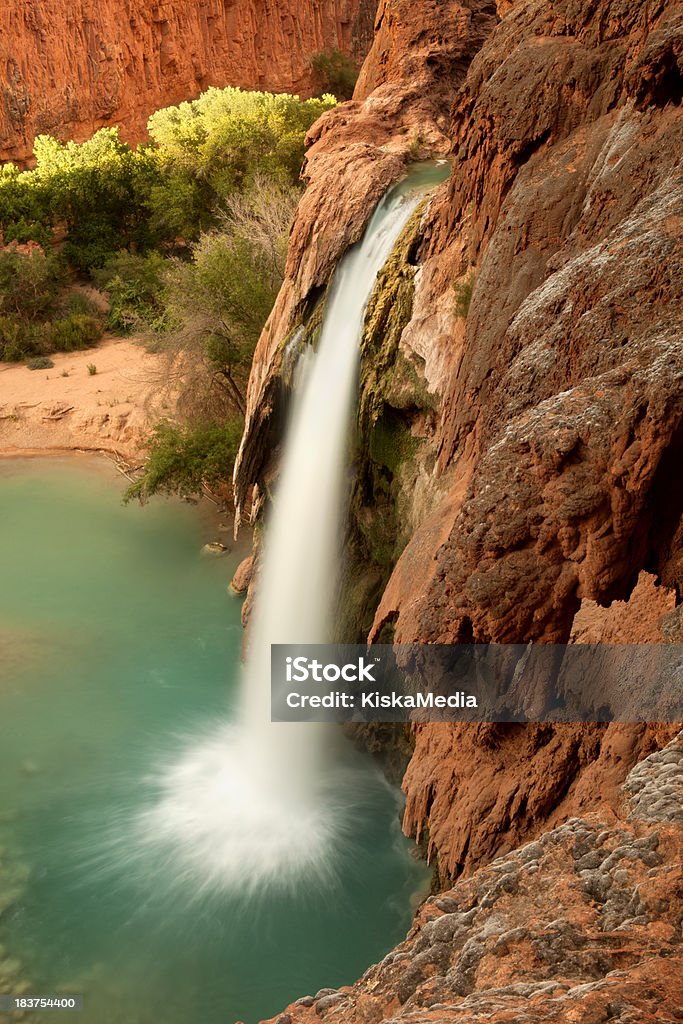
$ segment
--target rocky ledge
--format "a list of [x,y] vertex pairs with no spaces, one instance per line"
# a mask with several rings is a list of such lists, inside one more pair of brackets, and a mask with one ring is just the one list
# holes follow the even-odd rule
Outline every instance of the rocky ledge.
[[278,1024],[315,1024],[319,1021],[359,1024],[382,1021],[444,1024],[489,1021],[529,1024],[579,1022],[583,1024],[678,1022],[683,1001],[683,948],[680,941],[683,897],[680,857],[683,841],[683,739],[683,734],[638,764],[623,783],[618,817],[608,821],[594,814],[573,818],[493,862],[422,905],[407,938],[354,985],[299,999],[274,1021]]
[[[315,125],[306,170],[310,182],[293,226],[286,281],[258,347],[250,381],[247,424],[236,472],[237,506],[246,509],[253,484],[258,512],[277,458],[286,353],[292,342],[312,342],[328,279],[338,257],[361,233],[373,201],[412,159],[451,150],[453,173],[407,230],[371,298],[362,351],[358,469],[349,540],[348,637],[418,642],[566,642],[572,639],[637,641],[681,638],[680,624],[668,619],[683,590],[683,494],[679,467],[683,450],[683,192],[681,166],[683,147],[683,24],[680,4],[580,0],[422,3],[386,0],[379,7],[376,35],[353,102],[337,108]],[[414,731],[414,753],[404,781],[408,801],[404,827],[409,834],[427,834],[444,883],[569,817],[611,803],[634,763],[671,738],[672,729],[614,726],[505,729],[421,726]]]

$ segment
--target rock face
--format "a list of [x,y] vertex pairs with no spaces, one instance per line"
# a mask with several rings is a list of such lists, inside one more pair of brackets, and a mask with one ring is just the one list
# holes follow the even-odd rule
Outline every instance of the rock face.
[[[677,472],[683,443],[681,266],[683,262],[681,148],[683,125],[678,58],[683,42],[680,6],[599,3],[514,5],[477,54],[453,107],[454,174],[423,225],[423,264],[416,279],[412,321],[403,333],[400,345],[424,357],[427,384],[441,399],[432,445],[443,496],[411,536],[379,604],[372,635],[390,622],[399,641],[566,642],[588,607],[628,600],[643,569],[674,598],[683,585],[683,497]],[[415,754],[404,783],[408,799],[405,825],[408,832],[427,828],[445,875],[456,875],[554,820],[606,797],[652,741],[651,733],[613,724],[606,729],[497,730],[432,727],[417,730]],[[647,630],[634,593],[631,625],[581,639],[662,640],[655,615]],[[444,315],[445,295],[473,281],[469,308]]]
[[98,3],[82,0],[67,4],[57,0],[8,0],[0,7],[0,58],[4,71],[0,100],[0,160],[26,161],[31,155],[34,135],[48,133],[66,139],[83,140],[104,125],[121,124],[123,137],[135,143],[144,137],[147,118],[157,108],[192,98],[211,85],[232,85],[310,95],[315,86],[309,60],[314,53],[335,48],[362,59],[371,43],[376,0],[163,0],[102,0]]
[[679,937],[682,902],[680,863],[683,792],[683,743],[680,737],[633,769],[620,792],[619,815],[606,820],[595,814],[572,818],[539,838],[494,861],[421,906],[407,939],[377,965],[370,967],[356,984],[288,1007],[288,1021],[315,1024],[321,1019],[356,1024],[383,1020],[442,1024],[513,1020],[525,1024],[616,1021],[622,1023],[678,1020],[683,994],[683,959]]
[[246,593],[252,580],[254,573],[254,559],[253,555],[249,555],[240,562],[232,578],[230,585],[230,590],[234,593],[240,595]]
[[[683,588],[683,272],[683,6],[661,0],[552,0],[410,4],[389,0],[380,5],[375,41],[354,98],[315,125],[306,169],[310,182],[293,229],[287,278],[258,348],[249,391],[247,427],[236,472],[237,501],[245,510],[254,484],[257,512],[279,440],[284,353],[292,339],[308,341],[335,261],[363,230],[372,203],[412,158],[451,149],[453,172],[402,239],[371,300],[362,349],[358,478],[352,509],[353,577],[364,561],[376,572],[371,641],[448,642],[681,641],[680,598]],[[672,739],[676,726],[568,725],[536,726],[415,726],[413,755],[405,775],[405,832],[426,838],[442,887],[461,879],[451,893],[425,905],[407,942],[350,989],[289,1009],[292,1019],[382,1020],[669,1020],[680,994],[669,955],[680,906],[671,893],[680,826],[625,820],[622,784],[633,767]],[[657,887],[648,910],[637,901]],[[665,755],[680,764],[680,743]]]
[[680,340],[683,187],[679,170],[683,127],[675,57],[667,79],[662,69],[682,45],[681,22],[671,5],[563,3],[516,5],[478,53],[456,101],[452,130],[455,148],[454,175],[425,227],[422,306],[437,306],[443,294],[472,270],[474,283],[467,317],[435,339],[429,321],[404,340],[413,347],[438,344],[444,355],[438,370],[427,369],[430,386],[442,396],[436,444],[441,475],[453,473],[469,453],[470,478],[456,500],[446,479],[447,497],[410,542],[378,611],[376,626],[391,618],[401,638],[445,642],[472,637],[479,641],[566,641],[582,598],[604,603],[628,597],[643,567],[670,588],[681,587],[681,487],[672,471],[683,445]]
[[[284,352],[296,331],[312,319],[338,258],[360,237],[378,200],[411,160],[449,152],[448,108],[468,65],[496,21],[491,4],[472,0],[424,0],[417,9],[409,0],[383,1],[377,15],[378,34],[360,77],[354,99],[327,113],[312,127],[303,175],[309,185],[299,206],[291,233],[285,282],[257,346],[249,383],[245,432],[235,471],[235,486],[238,515],[245,510],[252,485],[262,482],[268,471],[268,460],[282,428],[278,417]],[[411,60],[402,60],[401,52],[412,54]]]

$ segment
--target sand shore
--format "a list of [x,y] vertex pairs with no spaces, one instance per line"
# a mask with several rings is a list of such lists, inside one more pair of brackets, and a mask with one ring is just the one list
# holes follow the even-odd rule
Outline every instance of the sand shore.
[[[52,356],[54,368],[32,371],[23,364],[0,363],[0,457],[42,455],[49,452],[106,451],[131,464],[138,460],[151,424],[162,418],[173,414],[173,397],[163,386],[163,358],[148,352],[134,339],[111,338],[103,341],[97,347],[76,353],[58,353]],[[90,374],[88,364],[96,365],[97,373]]]

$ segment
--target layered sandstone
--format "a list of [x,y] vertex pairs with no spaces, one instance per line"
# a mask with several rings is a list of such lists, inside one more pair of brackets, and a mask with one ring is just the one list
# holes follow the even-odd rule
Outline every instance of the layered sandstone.
[[0,160],[26,161],[31,155],[34,135],[48,133],[63,139],[84,140],[100,127],[117,124],[128,141],[144,139],[147,118],[155,109],[192,98],[208,87],[230,85],[310,95],[317,87],[309,61],[313,53],[337,48],[360,60],[370,46],[376,0],[188,0],[129,0],[114,0],[63,2],[59,0],[7,0],[0,7],[0,60],[4,73],[0,101]]

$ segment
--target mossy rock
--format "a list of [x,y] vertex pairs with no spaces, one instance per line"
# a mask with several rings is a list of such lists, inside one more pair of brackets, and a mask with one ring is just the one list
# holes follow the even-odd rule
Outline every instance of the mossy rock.
[[420,224],[426,203],[421,203],[406,225],[380,275],[368,305],[361,345],[360,400],[359,421],[362,432],[370,428],[379,416],[386,399],[387,375],[396,362],[400,338],[412,316],[416,267],[410,260],[419,239]]
[[286,387],[290,389],[293,385],[295,371],[301,355],[309,346],[316,350],[319,342],[323,323],[327,300],[327,289],[324,289],[321,293],[304,304],[303,310],[299,310],[297,317],[280,344],[279,349],[281,353],[279,375]]
[[368,306],[361,344],[361,356],[356,478],[351,503],[351,537],[347,554],[348,569],[344,583],[344,627],[346,635],[364,639],[371,625],[378,602],[399,556],[407,543],[409,531],[401,515],[402,489],[410,478],[410,467],[424,442],[410,430],[416,412],[436,408],[436,396],[429,393],[418,357],[410,358],[399,349],[400,339],[412,317],[414,296],[415,256],[421,237],[421,224],[427,198],[413,213],[379,276]]
[[420,446],[420,439],[413,436],[407,426],[388,408],[384,416],[376,421],[371,431],[369,441],[369,454],[371,459],[380,466],[386,467],[392,475],[396,476],[405,462],[413,458]]

